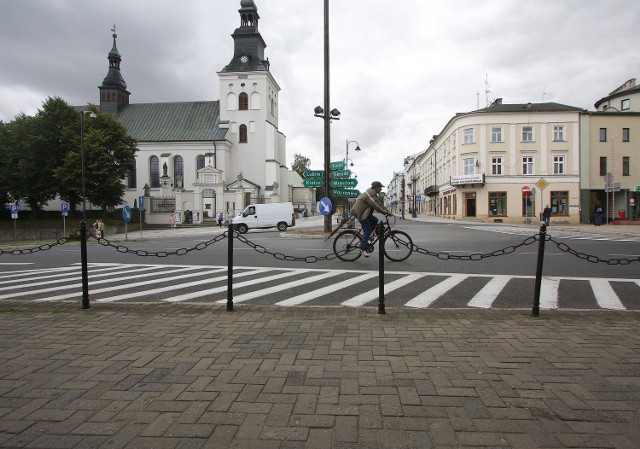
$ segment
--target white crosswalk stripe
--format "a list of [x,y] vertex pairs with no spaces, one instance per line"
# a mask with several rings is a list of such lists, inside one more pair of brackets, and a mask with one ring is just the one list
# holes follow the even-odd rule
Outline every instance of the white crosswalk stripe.
[[[346,307],[375,306],[379,298],[378,271],[358,271],[256,267],[237,267],[233,274],[233,302],[267,304],[285,307],[305,305],[340,305]],[[89,265],[89,284],[91,301],[96,303],[122,301],[212,302],[226,303],[228,273],[225,266],[96,263]],[[400,272],[386,272],[384,290],[387,305],[392,301],[394,306],[416,308],[438,307],[529,308],[533,296],[534,276],[522,276],[446,273]],[[540,309],[575,308],[598,308],[612,310],[640,310],[640,279],[557,277],[544,276],[541,284]],[[0,272],[0,301],[31,300],[35,301],[80,300],[82,292],[81,271],[78,264],[51,269],[29,269]],[[572,290],[577,289],[582,293],[571,296]],[[567,281],[570,288],[560,289]]]

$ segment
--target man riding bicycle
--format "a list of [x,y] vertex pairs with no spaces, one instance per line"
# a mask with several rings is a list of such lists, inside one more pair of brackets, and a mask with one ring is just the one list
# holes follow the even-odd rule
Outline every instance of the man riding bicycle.
[[373,214],[374,210],[389,216],[393,216],[393,214],[381,204],[382,200],[378,195],[381,191],[383,187],[382,182],[376,181],[371,184],[371,188],[368,189],[358,197],[354,205],[351,209],[351,215],[358,219],[363,229],[363,235],[359,247],[360,253],[368,258],[371,254],[366,251],[368,246],[368,241],[375,227],[378,223],[378,219]]

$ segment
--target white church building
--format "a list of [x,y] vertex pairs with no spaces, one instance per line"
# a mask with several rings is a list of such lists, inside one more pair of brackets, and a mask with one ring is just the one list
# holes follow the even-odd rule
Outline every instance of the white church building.
[[234,52],[229,64],[218,72],[220,101],[208,101],[135,104],[129,102],[130,93],[120,71],[121,57],[116,45],[117,34],[113,33],[113,47],[109,54],[109,70],[100,88],[100,111],[114,114],[117,119],[138,142],[138,151],[135,157],[135,169],[126,180],[125,203],[137,207],[140,196],[144,197],[145,221],[152,224],[167,224],[175,218],[176,223],[192,222],[196,224],[211,220],[221,210],[225,215],[236,216],[247,204],[289,201],[289,175],[286,165],[286,138],[278,127],[278,97],[280,88],[270,71],[269,63],[264,54],[266,45],[258,29],[259,16],[254,0],[241,0],[240,27],[233,32]]

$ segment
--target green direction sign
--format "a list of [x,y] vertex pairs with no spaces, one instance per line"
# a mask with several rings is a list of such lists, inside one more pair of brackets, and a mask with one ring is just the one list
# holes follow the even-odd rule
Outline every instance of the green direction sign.
[[303,182],[304,187],[322,187],[323,185],[323,180],[321,179],[304,179]]
[[331,192],[332,195],[337,196],[353,198],[357,198],[360,194],[361,193],[357,190],[343,189],[332,189]]
[[340,170],[338,171],[331,171],[330,175],[332,176],[330,177],[334,179],[339,178],[347,178],[351,176],[351,171],[349,170]]
[[638,192],[640,192],[640,185],[636,185],[635,187],[635,191]]
[[303,173],[303,177],[306,178],[323,178],[324,171],[322,170],[308,170]]
[[359,180],[355,179],[344,179],[342,180],[331,180],[331,187],[353,187],[357,186]]
[[330,165],[330,170],[344,170],[345,168],[345,163],[344,161],[341,161],[337,162],[331,162]]

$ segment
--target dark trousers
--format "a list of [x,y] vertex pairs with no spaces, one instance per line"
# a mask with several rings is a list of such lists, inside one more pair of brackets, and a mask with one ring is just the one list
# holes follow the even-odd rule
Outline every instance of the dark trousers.
[[376,218],[372,212],[367,218],[363,220],[359,220],[360,223],[363,229],[363,236],[359,248],[363,251],[367,249],[368,245],[368,241],[373,231],[379,220]]

